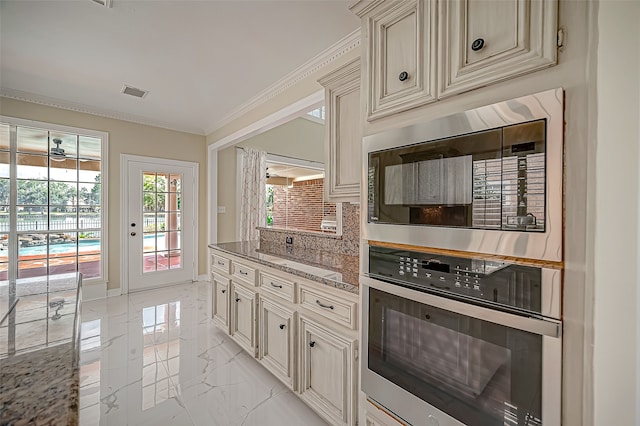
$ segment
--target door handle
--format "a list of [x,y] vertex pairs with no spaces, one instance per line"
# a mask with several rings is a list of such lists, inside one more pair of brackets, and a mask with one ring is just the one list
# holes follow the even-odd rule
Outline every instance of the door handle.
[[282,331],[285,327],[285,324],[280,324],[279,327]]
[[135,223],[131,223],[130,225],[131,227],[135,227],[137,225]]
[[130,235],[132,236],[136,236],[136,232],[131,232]]

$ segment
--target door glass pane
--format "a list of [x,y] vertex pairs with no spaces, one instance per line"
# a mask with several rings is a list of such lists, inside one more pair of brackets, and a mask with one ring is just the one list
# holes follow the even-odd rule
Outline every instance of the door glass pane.
[[9,164],[10,160],[10,156],[8,152],[6,152],[0,151],[0,177],[3,178],[9,178],[10,176],[10,168]]
[[10,142],[10,126],[7,124],[2,123],[1,125],[0,123],[0,150],[9,150]]
[[71,257],[58,257],[49,259],[49,275],[55,275],[62,274],[73,273],[77,271],[77,260],[75,256]]
[[46,205],[48,202],[48,186],[46,181],[28,180],[17,180],[17,204],[22,205]]
[[88,208],[83,206],[78,214],[79,218],[78,227],[80,229],[101,229],[101,214],[99,208],[93,207]]
[[46,130],[26,128],[24,127],[17,127],[17,148],[18,152],[27,152],[41,154],[48,154],[48,133]]
[[[19,205],[16,206],[17,212],[17,222],[16,227],[18,231],[42,231],[48,229],[48,206],[23,206]],[[8,209],[7,211],[7,224],[8,222]]]
[[60,157],[65,158],[65,157],[76,158],[78,153],[77,142],[77,135],[60,133],[56,132],[50,132],[50,154],[52,158]]
[[180,216],[180,195],[181,175],[149,172],[143,172],[143,214],[144,228],[143,251],[144,262],[143,271],[147,272],[172,269],[181,267],[181,253]]
[[101,184],[95,183],[89,184],[85,183],[79,183],[78,203],[79,205],[92,206],[100,206]]
[[[4,281],[8,280],[8,257],[9,245],[8,234],[2,233],[0,236],[0,281]],[[5,217],[0,215],[0,229],[8,228],[8,223],[5,223]]]
[[[16,154],[17,168],[17,179],[23,179],[46,180],[48,177],[48,161],[47,157],[43,155],[25,154]],[[7,161],[8,163],[8,156]]]
[[77,165],[78,161],[74,159],[67,158],[62,160],[51,157],[50,160],[50,179],[52,180],[59,181],[76,182],[78,179]]
[[72,206],[76,206],[78,203],[78,184],[75,182],[49,182],[49,202],[51,205]]
[[[10,197],[9,188],[9,179],[5,178],[0,178],[0,205],[5,206],[8,208],[9,202],[9,195]],[[8,209],[5,210],[8,212]]]
[[98,183],[101,181],[101,165],[100,161],[95,161],[83,160],[81,159],[79,163],[79,181],[83,182]]
[[86,159],[92,159],[101,160],[101,139],[99,138],[84,136],[79,136],[79,157]]

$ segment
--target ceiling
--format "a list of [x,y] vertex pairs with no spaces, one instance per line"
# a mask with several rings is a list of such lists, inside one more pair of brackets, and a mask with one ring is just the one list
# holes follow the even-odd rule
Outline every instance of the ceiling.
[[[247,1],[131,0],[113,0],[111,9],[86,0],[58,1],[0,0],[0,86],[4,95],[199,134],[209,134],[232,111],[359,27],[359,20],[347,8],[352,1],[332,0]],[[143,99],[121,94],[124,84],[150,91]]]

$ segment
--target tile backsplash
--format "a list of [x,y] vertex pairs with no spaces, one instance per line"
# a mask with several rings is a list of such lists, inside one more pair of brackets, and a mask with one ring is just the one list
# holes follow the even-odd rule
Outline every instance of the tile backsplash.
[[343,232],[342,236],[301,231],[280,229],[260,228],[260,242],[272,244],[276,243],[284,244],[286,236],[293,236],[293,246],[300,247],[319,250],[333,251],[337,253],[355,256],[359,256],[359,242],[360,238],[359,227],[359,215],[360,209],[358,204],[343,203],[342,210],[342,226]]

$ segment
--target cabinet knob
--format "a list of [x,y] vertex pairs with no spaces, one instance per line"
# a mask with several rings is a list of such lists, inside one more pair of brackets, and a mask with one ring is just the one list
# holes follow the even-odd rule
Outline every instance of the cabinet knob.
[[238,302],[240,301],[240,298],[235,298],[235,301]]
[[399,78],[400,81],[404,81],[408,79],[409,78],[409,74],[405,71],[404,71],[400,73],[398,78]]
[[472,42],[471,48],[473,51],[477,51],[481,50],[484,46],[485,42],[484,39],[480,38],[478,38]]
[[309,346],[313,348],[314,347],[316,343],[315,341],[311,341],[309,344]]
[[131,232],[130,235],[132,236],[136,236],[136,232]]
[[279,327],[282,331],[285,327],[285,324],[280,324]]
[[222,293],[224,293],[222,294],[226,293],[226,289],[222,289],[221,292]]

